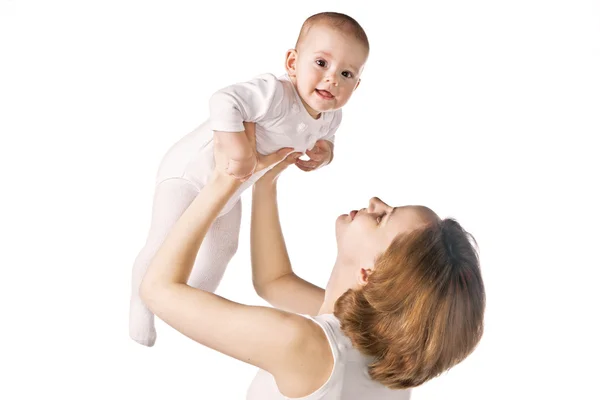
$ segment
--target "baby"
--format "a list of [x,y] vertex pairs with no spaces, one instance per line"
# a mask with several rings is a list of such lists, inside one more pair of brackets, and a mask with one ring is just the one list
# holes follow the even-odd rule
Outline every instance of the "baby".
[[347,103],[360,81],[360,76],[369,54],[369,44],[365,32],[355,20],[344,14],[328,12],[311,16],[303,24],[295,48],[287,51],[285,67],[287,73],[281,77],[265,74],[248,81],[229,86],[214,93],[210,100],[210,116],[208,120],[173,145],[161,162],[156,181],[151,226],[145,245],[138,255],[133,266],[129,324],[131,338],[141,344],[152,347],[156,339],[154,316],[141,301],[138,293],[140,285],[149,263],[174,224],[206,184],[214,168],[213,141],[219,141],[229,159],[228,173],[246,180],[224,208],[209,230],[200,248],[188,285],[208,291],[214,292],[237,248],[241,218],[240,194],[268,171],[254,173],[256,159],[244,133],[243,122],[254,122],[256,126],[256,150],[262,154],[269,154],[285,147],[307,154],[309,160],[297,160],[296,165],[304,171],[311,171],[330,163],[333,157],[333,142],[342,117],[341,108]]

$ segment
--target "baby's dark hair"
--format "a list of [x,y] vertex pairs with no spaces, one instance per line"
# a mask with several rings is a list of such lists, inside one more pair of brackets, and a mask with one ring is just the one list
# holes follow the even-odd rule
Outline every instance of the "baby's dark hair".
[[366,285],[358,290],[350,289],[339,298],[335,304],[334,313],[340,321],[342,330],[351,340],[355,348],[375,359],[368,367],[371,378],[393,389],[404,389],[417,386],[442,373],[465,359],[474,349],[482,337],[486,297],[477,253],[474,247],[475,241],[454,219],[444,219],[417,230],[399,236],[378,259]]
[[364,45],[368,53],[370,48],[367,36],[360,24],[353,18],[345,14],[334,12],[323,12],[311,16],[304,21],[296,43],[296,49],[302,41],[302,40],[308,33],[313,26],[322,24],[345,33],[353,35],[360,43]]

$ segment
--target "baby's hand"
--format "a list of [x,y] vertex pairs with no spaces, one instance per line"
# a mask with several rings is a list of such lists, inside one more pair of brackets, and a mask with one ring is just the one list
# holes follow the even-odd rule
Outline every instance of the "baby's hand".
[[258,161],[257,157],[254,152],[251,156],[243,160],[239,160],[229,159],[226,172],[238,179],[243,181],[250,177],[254,173],[257,166]]
[[222,157],[219,162],[225,172],[230,175],[239,180],[244,181],[252,175],[256,169],[258,161],[258,156],[255,149],[249,142],[248,136],[245,131],[235,132],[214,131],[214,146],[220,157]]
[[297,159],[295,165],[300,169],[306,172],[315,170],[330,163],[333,157],[333,144],[326,140],[318,140],[313,148],[314,149],[307,150],[306,153],[310,158],[309,160],[305,160]]
[[[267,155],[261,155],[256,150],[255,124],[244,122],[244,132],[237,133],[234,135],[241,135],[245,141],[237,141],[246,144],[251,153],[248,157],[238,158],[241,152],[237,152],[232,158],[231,146],[228,146],[224,143],[223,138],[227,139],[227,134],[222,135],[222,132],[215,132],[214,147],[215,174],[223,174],[232,176],[238,181],[243,182],[247,180],[254,172],[258,172],[275,165],[280,162],[293,152],[293,148],[282,148],[275,152]],[[228,136],[237,139],[241,136]]]

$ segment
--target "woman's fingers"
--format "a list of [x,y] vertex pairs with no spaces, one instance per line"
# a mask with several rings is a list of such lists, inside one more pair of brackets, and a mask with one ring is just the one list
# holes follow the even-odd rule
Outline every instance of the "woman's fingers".
[[298,160],[297,159],[296,164],[301,170],[305,171],[309,171],[315,169],[320,163],[316,161],[310,160]]
[[294,148],[283,148],[268,155],[258,155],[258,164],[255,170],[257,172],[266,168],[268,168],[275,164],[282,162],[289,155],[293,152]]
[[303,153],[295,152],[290,154],[282,161],[276,165],[263,176],[260,180],[267,181],[275,181],[282,172],[289,166],[295,163],[296,161]]

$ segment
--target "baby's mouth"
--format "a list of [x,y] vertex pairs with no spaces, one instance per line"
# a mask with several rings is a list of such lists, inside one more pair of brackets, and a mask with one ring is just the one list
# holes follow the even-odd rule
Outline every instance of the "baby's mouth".
[[336,96],[334,96],[329,92],[330,91],[324,90],[315,89],[315,92],[321,97],[327,99],[332,99]]

